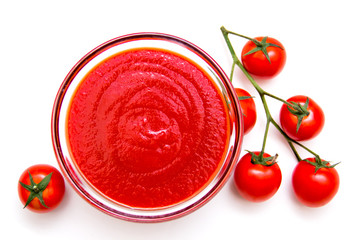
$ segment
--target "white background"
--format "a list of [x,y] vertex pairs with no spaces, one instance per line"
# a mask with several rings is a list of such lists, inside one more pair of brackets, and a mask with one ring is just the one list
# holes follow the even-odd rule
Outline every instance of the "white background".
[[[156,1],[36,1],[0,1],[0,102],[1,212],[0,234],[11,239],[30,238],[47,239],[262,239],[338,239],[346,235],[358,240],[359,190],[359,121],[358,88],[355,84],[359,82],[360,52],[358,45],[360,37],[359,27],[360,17],[356,0],[328,1],[305,0],[301,1],[266,1],[262,0],[212,1]],[[257,204],[244,201],[237,195],[231,178],[219,194],[202,208],[185,217],[169,222],[153,224],[142,224],[123,221],[106,215],[88,204],[67,184],[66,194],[61,206],[52,212],[40,215],[23,209],[17,194],[18,179],[23,170],[33,164],[46,163],[57,166],[51,142],[50,125],[52,106],[57,91],[65,76],[74,64],[91,49],[112,38],[133,32],[154,31],[172,34],[189,40],[207,52],[229,73],[231,65],[231,58],[220,31],[222,25],[229,29],[251,37],[267,35],[279,39],[288,51],[287,63],[282,73],[276,78],[261,85],[264,89],[285,99],[295,94],[304,94],[313,98],[323,109],[326,115],[325,127],[319,137],[304,143],[326,160],[341,163],[337,168],[341,179],[339,193],[326,207],[312,209],[300,205],[294,198],[291,187],[291,173],[296,161],[285,142],[275,129],[271,128],[266,150],[271,154],[279,153],[279,162],[283,175],[283,182],[277,194],[269,201]],[[244,138],[243,149],[260,150],[265,121],[261,103],[257,97],[258,120],[255,129]],[[241,73],[237,70],[234,85],[245,88],[256,97],[256,92]],[[279,103],[268,100],[274,118],[278,119]],[[245,40],[233,39],[236,43],[236,48],[239,52]],[[301,151],[304,157],[310,156]]]

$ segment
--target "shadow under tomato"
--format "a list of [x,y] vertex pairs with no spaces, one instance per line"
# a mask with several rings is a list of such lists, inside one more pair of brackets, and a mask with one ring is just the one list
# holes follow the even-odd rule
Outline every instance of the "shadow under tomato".
[[233,176],[229,179],[229,182],[232,195],[234,196],[235,200],[238,204],[237,204],[236,208],[238,208],[238,211],[247,213],[251,214],[259,212],[261,212],[271,204],[272,199],[262,202],[252,202],[245,199],[240,195],[236,187]]

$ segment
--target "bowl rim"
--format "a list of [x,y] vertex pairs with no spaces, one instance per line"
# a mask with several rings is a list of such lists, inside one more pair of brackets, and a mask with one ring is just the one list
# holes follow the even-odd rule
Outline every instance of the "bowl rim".
[[[186,40],[173,35],[155,32],[139,32],[120,36],[109,40],[101,44],[90,51],[86,54],[74,65],[66,76],[59,88],[53,106],[51,120],[51,135],[54,152],[59,166],[63,174],[72,187],[80,196],[93,206],[111,216],[125,220],[136,222],[162,222],[178,218],[186,215],[200,208],[214,197],[221,189],[225,184],[230,176],[235,165],[240,155],[244,133],[243,130],[243,118],[241,109],[237,99],[234,87],[226,74],[215,60],[203,50],[196,45]],[[183,47],[196,54],[212,67],[211,70],[215,70],[217,75],[221,76],[223,82],[229,93],[230,100],[234,107],[235,130],[234,148],[230,158],[230,164],[227,164],[225,169],[219,169],[224,172],[221,177],[206,195],[194,203],[177,211],[162,215],[158,215],[154,217],[150,216],[142,216],[123,213],[121,214],[110,211],[102,204],[96,201],[85,191],[78,184],[76,180],[70,174],[72,171],[66,163],[68,161],[63,154],[59,136],[59,116],[63,101],[69,87],[73,80],[82,68],[98,55],[115,46],[137,40],[161,40],[174,43]]]

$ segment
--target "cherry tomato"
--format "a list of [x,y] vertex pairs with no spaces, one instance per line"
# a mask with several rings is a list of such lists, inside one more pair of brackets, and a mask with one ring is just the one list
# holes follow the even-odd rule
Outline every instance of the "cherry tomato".
[[[252,75],[257,78],[262,79],[269,79],[274,77],[280,73],[284,67],[286,60],[286,52],[284,46],[277,40],[273,38],[269,37],[256,37],[257,42],[262,44],[262,46],[257,46],[253,41],[249,40],[244,46],[242,50],[241,57],[242,62],[245,69]],[[255,49],[255,51],[249,54],[247,53]],[[268,58],[267,57],[264,52],[267,52]],[[277,46],[273,46],[274,43]]]
[[[244,126],[244,134],[246,134],[250,132],[254,126],[256,122],[257,117],[256,110],[255,102],[254,101],[250,94],[245,90],[244,89],[236,88],[235,90],[239,99],[240,105],[242,110]],[[244,97],[247,99],[240,99]]]
[[[320,207],[326,204],[331,201],[336,194],[339,188],[339,176],[337,170],[334,168],[321,168],[315,171],[315,166],[305,161],[300,161],[295,168],[293,172],[292,179],[292,183],[294,192],[298,200],[303,204],[310,207]],[[315,158],[308,158],[308,161],[315,162]]]
[[19,198],[26,208],[34,212],[41,213],[49,212],[54,209],[59,205],[63,198],[65,191],[65,185],[63,177],[59,171],[51,165],[43,164],[38,164],[30,167],[25,170],[20,177],[18,186],[18,190]]
[[[309,98],[307,108],[308,114],[302,118],[301,123],[297,130],[299,117],[290,112],[287,105],[283,104],[280,110],[280,124],[285,133],[294,140],[299,141],[308,140],[313,138],[317,136],[321,131],[324,125],[325,120],[325,116],[320,106],[316,102]],[[287,102],[293,102],[305,106],[308,97],[301,95],[297,95],[299,96],[294,96],[288,99]]]
[[[251,162],[252,157],[252,153],[246,153],[240,160],[235,168],[234,177],[235,184],[240,195],[245,199],[254,202],[262,202],[267,200],[271,198],[278,190],[280,186],[282,180],[282,176],[281,171],[277,163],[270,166],[266,166],[261,164],[255,164]],[[268,154],[264,152],[263,157],[265,158],[272,157]],[[259,156],[260,152],[254,152],[255,155]]]

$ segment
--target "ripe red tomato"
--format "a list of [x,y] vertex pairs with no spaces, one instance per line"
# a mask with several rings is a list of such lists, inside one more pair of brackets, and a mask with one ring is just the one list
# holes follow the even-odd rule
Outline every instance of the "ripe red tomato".
[[18,187],[18,191],[19,197],[24,206],[30,210],[39,213],[43,213],[48,212],[54,209],[59,205],[63,198],[65,191],[65,185],[63,177],[59,171],[52,166],[45,164],[38,164],[30,167],[25,170],[20,177]]
[[[240,195],[245,199],[254,202],[260,202],[265,201],[271,198],[278,190],[280,186],[282,180],[282,176],[281,171],[277,163],[270,166],[265,166],[261,164],[255,164],[251,162],[252,154],[247,152],[240,160],[235,168],[234,177],[235,184]],[[263,155],[264,158],[271,157],[269,154],[265,153]],[[259,157],[260,152],[253,152]]]
[[[334,168],[320,168],[315,173],[315,166],[305,161],[300,161],[295,168],[293,172],[292,179],[292,183],[294,192],[298,200],[303,204],[310,207],[320,207],[326,204],[333,199],[337,192],[339,188],[339,176],[337,170]],[[315,158],[308,158],[308,161],[315,162]]]
[[[256,37],[255,39],[264,46],[257,46],[253,41],[249,40],[244,46],[242,50],[241,57],[242,62],[245,69],[252,75],[257,78],[262,79],[269,79],[274,77],[280,73],[284,67],[286,60],[286,52],[284,46],[277,40],[273,38],[269,37]],[[268,58],[264,52],[266,50]],[[255,49],[255,52],[249,52]],[[277,46],[273,46],[274,43]]]
[[[250,132],[254,126],[256,122],[257,117],[256,110],[255,102],[254,101],[250,94],[245,90],[244,89],[236,88],[235,90],[239,99],[241,109],[242,109],[243,118],[244,126],[244,134],[246,134]],[[245,99],[240,99],[243,97],[250,97]]]
[[[290,112],[287,105],[283,104],[280,110],[280,124],[285,133],[294,140],[299,141],[308,140],[313,138],[318,135],[321,131],[324,125],[325,117],[324,113],[321,108],[316,102],[309,98],[308,106],[307,107],[308,115],[303,117],[300,126],[297,131],[298,117]],[[303,105],[306,103],[308,97],[301,95],[297,95],[299,96],[294,96],[288,99],[287,102],[294,102]]]

